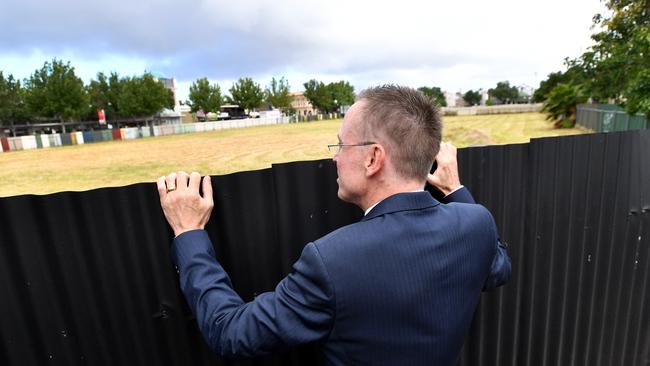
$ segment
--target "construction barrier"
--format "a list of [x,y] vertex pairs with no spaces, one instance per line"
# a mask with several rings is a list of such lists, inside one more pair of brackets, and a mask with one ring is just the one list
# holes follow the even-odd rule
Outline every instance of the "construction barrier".
[[581,104],[577,106],[576,124],[583,126],[597,132],[612,132],[634,130],[646,129],[650,128],[650,123],[642,114],[632,115],[628,114],[620,107],[616,105],[606,104]]
[[254,126],[277,124],[285,124],[291,122],[289,117],[264,119],[266,118],[203,122],[183,124],[118,128],[96,131],[80,131],[58,134],[40,134],[17,137],[2,137],[0,140],[2,152],[9,151],[84,144],[103,141],[136,139],[147,137],[212,131],[224,129],[253,127]]

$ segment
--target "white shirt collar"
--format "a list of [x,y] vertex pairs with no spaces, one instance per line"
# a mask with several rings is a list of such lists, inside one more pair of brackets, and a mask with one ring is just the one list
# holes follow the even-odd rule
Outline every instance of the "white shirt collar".
[[[364,216],[365,216],[376,206],[383,200],[380,200],[371,206],[366,210],[365,211]],[[406,192],[403,193],[411,193],[422,192],[425,190],[423,189],[419,189],[421,190],[417,190]]]

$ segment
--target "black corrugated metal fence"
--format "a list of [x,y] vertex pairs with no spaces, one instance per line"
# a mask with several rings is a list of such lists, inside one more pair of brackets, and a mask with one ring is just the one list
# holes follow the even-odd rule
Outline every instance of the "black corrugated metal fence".
[[[513,261],[513,280],[500,290],[483,295],[462,354],[461,365],[650,365],[650,131],[632,132],[538,139],[528,144],[461,149],[459,153],[461,176],[477,200],[492,210]],[[169,258],[170,231],[161,212],[154,183],[43,196],[17,196],[0,200],[0,365],[180,365],[229,364],[210,354],[178,289],[177,277]],[[330,160],[275,165],[270,169],[213,177],[216,206],[208,228],[218,255],[241,296],[248,301],[261,292],[271,290],[290,269],[305,244],[338,227],[361,218],[359,209],[336,199],[336,172]],[[322,362],[315,346],[307,346],[272,357],[239,363],[243,365],[308,365]]]

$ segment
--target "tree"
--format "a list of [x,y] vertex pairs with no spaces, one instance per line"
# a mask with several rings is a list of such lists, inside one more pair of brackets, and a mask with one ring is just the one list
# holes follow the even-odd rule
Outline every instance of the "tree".
[[424,86],[417,89],[417,90],[421,92],[426,96],[432,99],[441,107],[446,107],[447,105],[446,99],[444,94],[441,89],[442,88],[436,87],[428,87]]
[[322,81],[318,81],[314,79],[312,79],[307,82],[303,84],[305,91],[305,96],[310,102],[312,106],[321,111],[326,113],[334,107],[333,97],[327,87]]
[[61,121],[66,120],[78,119],[88,111],[88,97],[82,80],[75,75],[74,68],[67,63],[55,59],[51,62],[46,62],[40,70],[36,70],[32,76],[25,82],[27,92],[26,96],[26,100],[29,111],[35,116],[60,119]]
[[650,118],[650,70],[642,70],[626,92],[627,97],[626,108],[630,114],[643,113],[648,121]]
[[290,93],[289,89],[290,89],[288,82],[283,77],[278,80],[273,77],[270,84],[265,91],[265,99],[266,103],[270,104],[277,108],[281,109],[285,109],[290,107],[292,99]]
[[475,105],[479,105],[481,101],[481,94],[480,90],[475,91],[471,90],[469,90],[463,95],[463,99],[468,105],[472,106]]
[[117,98],[117,103],[119,107],[121,116],[126,117],[138,117],[151,116],[159,112],[164,108],[173,108],[174,104],[173,94],[161,83],[155,80],[153,76],[149,73],[145,73],[142,77],[128,77],[121,79],[120,92]]
[[[574,66],[569,68],[565,72],[559,71],[548,74],[547,79],[540,82],[540,85],[537,90],[533,93],[532,100],[535,103],[544,102],[547,94],[559,84],[561,83],[577,85],[581,83],[584,78],[584,76],[580,68]],[[567,67],[569,61],[566,59]]]
[[260,85],[251,78],[247,77],[245,78],[241,78],[229,89],[233,102],[237,104],[241,107],[247,110],[251,110],[260,107],[264,100],[264,93]]
[[354,103],[355,99],[354,87],[346,81],[341,80],[341,81],[328,84],[327,87],[332,97],[332,103],[334,111],[338,111],[340,107],[345,105],[349,106]]
[[305,88],[305,96],[315,108],[325,113],[329,113],[338,110],[340,106],[353,104],[355,99],[354,88],[349,82],[342,81],[326,84],[313,79],[303,84]]
[[103,73],[101,72],[97,74],[97,80],[91,80],[87,88],[86,87],[91,107],[89,115],[90,118],[97,118],[96,112],[101,109],[105,110],[106,119],[112,119],[120,117],[118,102],[121,86],[121,80],[118,74],[113,71],[108,77]]
[[501,81],[503,82],[498,82],[496,87],[488,90],[488,93],[490,96],[495,98],[502,104],[512,103],[518,100],[519,96],[519,90],[514,86],[510,86],[509,81]]
[[216,84],[210,85],[208,79],[204,77],[193,82],[189,90],[189,100],[186,104],[190,106],[192,112],[196,112],[201,109],[205,112],[218,112],[222,104],[221,88]]
[[646,0],[608,0],[605,4],[611,12],[610,16],[606,18],[599,14],[594,15],[594,27],[603,30],[591,36],[595,43],[589,50],[576,59],[566,62],[569,66],[579,68],[585,76],[579,83],[594,100],[611,100],[626,107],[630,113],[636,106],[635,102],[627,108],[626,100],[643,100],[643,94],[635,94],[644,90],[643,84],[644,78],[641,74],[650,68],[650,2]]
[[575,123],[576,113],[576,105],[585,102],[587,98],[584,94],[583,90],[579,87],[569,84],[560,83],[552,90],[547,94],[547,98],[541,111],[543,111],[548,113],[547,119],[554,121],[556,127],[573,127]]
[[21,122],[27,119],[28,115],[25,103],[25,91],[21,86],[20,81],[14,79],[13,75],[9,74],[6,78],[1,70],[0,71],[0,125],[7,125],[13,122]]

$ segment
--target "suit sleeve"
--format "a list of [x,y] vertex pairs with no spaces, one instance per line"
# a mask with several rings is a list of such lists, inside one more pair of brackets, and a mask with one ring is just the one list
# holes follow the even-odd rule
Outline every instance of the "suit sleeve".
[[459,202],[462,203],[475,203],[475,201],[469,190],[464,186],[444,197],[442,200],[443,203]]
[[[500,286],[508,282],[511,276],[511,261],[507,253],[507,250],[496,233],[497,232],[496,225],[491,215],[490,215],[490,224],[494,227],[496,247],[496,252],[492,262],[489,275],[484,286],[483,291],[488,291]],[[465,203],[475,203],[474,199],[470,192],[465,186],[444,197],[444,203],[456,202]]]
[[172,246],[172,258],[179,271],[181,289],[196,318],[203,336],[209,345],[217,354],[230,358],[250,357],[268,354],[279,348],[299,344],[321,340],[328,336],[334,322],[334,294],[328,275],[319,253],[314,244],[310,243],[304,248],[300,258],[293,266],[294,271],[282,280],[273,291],[260,294],[251,302],[245,303],[233,289],[229,277],[221,265],[216,260],[211,241],[204,230],[196,230],[182,234],[175,238]]

